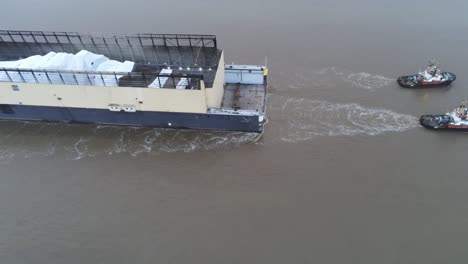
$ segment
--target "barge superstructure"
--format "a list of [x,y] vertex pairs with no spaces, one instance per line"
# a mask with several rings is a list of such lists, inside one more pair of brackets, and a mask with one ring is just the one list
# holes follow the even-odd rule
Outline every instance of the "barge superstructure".
[[[224,65],[224,52],[218,48],[216,36],[211,35],[157,34],[86,34],[66,32],[18,31],[2,30],[0,34],[0,119],[139,126],[170,128],[225,130],[251,132],[263,132],[265,120],[266,86],[267,70],[265,66],[243,65]],[[131,67],[125,71],[115,70],[111,67],[98,68],[95,61],[89,61],[91,68],[65,67],[52,63],[55,67],[41,63],[32,65],[24,62],[36,57],[43,61],[58,54],[64,58],[89,54],[110,65],[121,63],[131,63]]]

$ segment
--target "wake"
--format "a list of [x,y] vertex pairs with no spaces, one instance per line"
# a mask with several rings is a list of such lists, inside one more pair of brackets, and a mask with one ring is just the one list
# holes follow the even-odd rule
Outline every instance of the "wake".
[[395,80],[381,75],[372,74],[364,72],[354,73],[343,70],[337,70],[334,66],[329,68],[325,68],[315,73],[317,75],[333,75],[337,77],[343,81],[349,83],[355,87],[364,89],[369,90],[374,90],[382,88],[387,86],[396,81]]
[[281,96],[276,97],[272,96],[269,115],[279,123],[284,123],[279,130],[281,134],[280,137],[283,141],[290,142],[296,142],[308,140],[320,136],[348,136],[365,135],[374,136],[390,132],[402,132],[418,126],[416,117],[409,115],[397,113],[387,109],[365,107],[355,103],[347,103],[343,104],[317,100],[312,100],[300,98],[285,98]]
[[261,134],[253,133],[185,130],[117,127],[108,126],[77,125],[27,122],[13,122],[5,121],[0,123],[0,164],[9,162],[15,158],[32,158],[56,156],[60,155],[69,160],[78,160],[89,157],[118,155],[122,154],[135,157],[145,154],[150,155],[158,155],[164,153],[187,153],[217,149],[231,149],[245,144],[257,142]]

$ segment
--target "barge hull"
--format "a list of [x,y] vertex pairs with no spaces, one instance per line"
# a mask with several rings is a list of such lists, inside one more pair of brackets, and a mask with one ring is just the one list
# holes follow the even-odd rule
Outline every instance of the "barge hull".
[[217,130],[251,132],[260,133],[263,129],[263,117],[253,115],[209,114],[161,112],[144,111],[130,112],[115,112],[104,109],[70,108],[64,107],[35,106],[18,105],[0,105],[0,120],[11,120],[34,121],[48,122],[79,123],[98,124],[122,126],[145,127],[170,128],[187,129]]

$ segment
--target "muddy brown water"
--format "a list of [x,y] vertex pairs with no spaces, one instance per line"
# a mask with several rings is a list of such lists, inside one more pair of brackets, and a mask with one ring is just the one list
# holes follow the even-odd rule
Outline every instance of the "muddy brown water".
[[[269,121],[262,137],[241,133],[182,131],[101,126],[0,122],[0,263],[336,263],[463,263],[468,245],[468,176],[466,172],[467,133],[437,133],[420,128],[416,120],[420,114],[445,112],[468,97],[466,47],[468,38],[467,3],[460,1],[394,1],[385,4],[372,1],[233,1],[226,3],[211,0],[202,2],[92,1],[27,1],[2,3],[1,28],[12,29],[94,32],[215,33],[226,54],[226,62],[262,64],[266,53],[271,73],[267,113]],[[407,90],[396,86],[396,77],[420,70],[430,58],[437,58],[443,68],[458,74],[458,79],[451,87],[431,90]]]

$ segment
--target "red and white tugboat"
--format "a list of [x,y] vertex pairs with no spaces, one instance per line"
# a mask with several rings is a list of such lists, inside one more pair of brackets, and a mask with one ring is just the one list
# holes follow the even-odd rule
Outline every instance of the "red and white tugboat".
[[446,86],[450,84],[456,80],[456,75],[452,73],[448,72],[442,72],[437,65],[436,61],[432,60],[427,68],[423,71],[415,75],[405,76],[400,77],[396,80],[400,86],[407,88],[420,88],[439,87]]
[[420,120],[420,124],[425,127],[429,129],[438,130],[451,130],[464,131],[468,131],[468,108],[465,104],[461,104],[460,106],[455,109],[451,112],[441,115],[425,115],[421,116]]

